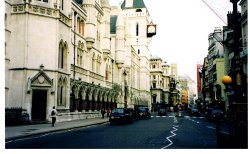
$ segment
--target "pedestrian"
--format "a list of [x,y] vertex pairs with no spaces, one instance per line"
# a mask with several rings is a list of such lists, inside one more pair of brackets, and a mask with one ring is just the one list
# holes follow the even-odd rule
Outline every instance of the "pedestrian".
[[54,127],[56,121],[56,117],[57,111],[55,108],[55,106],[53,106],[53,108],[51,112],[52,123],[52,127]]
[[108,107],[107,112],[107,117],[109,117],[111,112],[111,111]]
[[103,107],[101,111],[102,117],[104,120],[105,109]]

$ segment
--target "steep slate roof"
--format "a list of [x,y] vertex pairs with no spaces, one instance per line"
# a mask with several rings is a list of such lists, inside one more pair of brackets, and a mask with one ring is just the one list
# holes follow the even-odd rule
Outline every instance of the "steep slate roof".
[[116,34],[116,25],[117,19],[117,15],[113,15],[111,16],[110,17],[110,34]]
[[[129,7],[132,8],[146,8],[146,7],[143,0],[133,0],[133,7]],[[125,6],[125,1],[127,0],[124,0],[121,6],[122,9],[126,9]]]

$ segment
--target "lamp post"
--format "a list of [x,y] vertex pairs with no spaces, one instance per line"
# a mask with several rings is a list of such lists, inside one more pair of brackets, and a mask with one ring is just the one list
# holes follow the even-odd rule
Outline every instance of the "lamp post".
[[127,89],[126,76],[127,75],[126,72],[125,68],[123,73],[124,77],[124,108],[127,108]]

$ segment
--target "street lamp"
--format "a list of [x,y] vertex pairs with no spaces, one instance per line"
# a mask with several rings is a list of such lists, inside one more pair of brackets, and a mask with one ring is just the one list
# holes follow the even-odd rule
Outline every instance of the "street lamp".
[[126,76],[127,75],[126,72],[125,68],[123,73],[124,77],[124,108],[127,108],[127,89]]

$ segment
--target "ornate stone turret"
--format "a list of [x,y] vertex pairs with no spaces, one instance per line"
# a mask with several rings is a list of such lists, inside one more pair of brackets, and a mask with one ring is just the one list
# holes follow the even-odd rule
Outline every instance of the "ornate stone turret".
[[121,11],[118,15],[116,25],[116,63],[118,66],[118,68],[124,67],[123,66],[125,59],[125,36],[124,38],[125,33],[124,30],[125,30],[123,17]]
[[104,31],[104,33],[102,41],[102,49],[104,56],[104,58],[108,56],[109,53],[110,55],[110,13],[111,9],[110,7],[109,0],[102,0],[101,3],[104,13],[104,18],[102,19],[104,19],[102,27]]
[[95,18],[91,17],[93,16],[90,16],[96,14],[95,5],[95,0],[84,0],[83,3],[84,8],[85,8],[88,13],[86,24],[86,30],[87,28],[86,34],[86,38],[87,48],[90,49],[92,48],[94,43],[95,43],[95,37],[96,33],[95,31],[96,23]]

